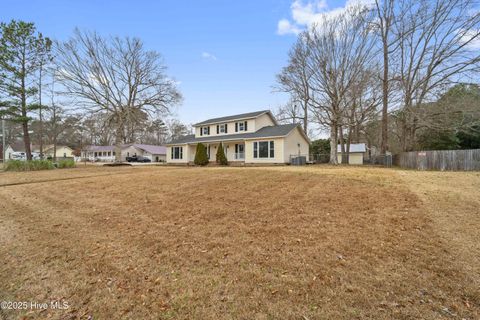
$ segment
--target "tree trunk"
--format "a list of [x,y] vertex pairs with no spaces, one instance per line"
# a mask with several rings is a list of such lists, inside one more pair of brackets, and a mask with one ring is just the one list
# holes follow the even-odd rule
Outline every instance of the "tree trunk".
[[[32,160],[31,146],[29,134],[28,129],[28,122],[29,121],[25,120],[22,122],[22,126],[24,138],[24,142],[26,157],[27,160]],[[24,113],[22,109],[22,111],[22,116]]]
[[44,158],[43,151],[43,126],[42,105],[42,70],[43,66],[41,64],[39,72],[39,146],[40,158],[42,159]]
[[31,147],[29,134],[28,129],[27,107],[26,96],[25,73],[25,59],[23,59],[22,71],[21,86],[21,108],[22,118],[23,137],[25,148],[26,158],[28,161],[32,160]]
[[306,135],[308,136],[308,105],[306,101],[304,104],[303,110],[304,111],[303,124],[303,128]]
[[389,78],[388,80],[389,75],[388,56],[388,45],[387,40],[385,37],[383,40],[383,68],[382,91],[382,123],[381,146],[381,154],[385,154],[388,150],[388,104],[389,82]]
[[339,140],[341,148],[341,163],[344,164],[349,163],[345,160],[347,160],[346,152],[345,148],[345,144],[343,132],[343,126],[339,126],[338,130],[339,132],[338,140]]
[[338,155],[337,149],[338,139],[338,130],[336,122],[333,122],[330,126],[330,148],[331,146],[330,155],[330,164],[332,164],[337,165],[338,163],[337,155]]
[[56,154],[57,148],[57,140],[55,136],[53,143],[53,161],[56,162],[57,160]]
[[118,118],[117,128],[115,138],[115,161],[116,163],[120,163],[122,160],[121,156],[123,129],[123,125],[121,120],[119,119]]

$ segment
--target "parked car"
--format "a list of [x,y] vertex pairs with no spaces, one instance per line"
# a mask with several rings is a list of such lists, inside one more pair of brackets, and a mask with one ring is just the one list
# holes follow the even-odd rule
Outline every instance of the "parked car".
[[151,162],[151,159],[144,157],[141,156],[137,157],[137,162],[140,162],[147,163]]
[[145,163],[150,162],[152,161],[150,159],[145,157],[139,156],[133,155],[135,156],[130,157],[126,157],[127,162],[141,162]]

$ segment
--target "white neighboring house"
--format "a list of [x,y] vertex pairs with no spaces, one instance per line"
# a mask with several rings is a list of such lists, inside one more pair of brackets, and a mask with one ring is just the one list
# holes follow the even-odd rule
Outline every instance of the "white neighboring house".
[[[25,146],[23,141],[17,141],[9,145],[7,145],[6,152],[6,160],[26,160],[26,155]],[[36,153],[34,148],[31,144],[31,150],[32,160],[36,160],[40,159],[40,155],[37,151]]]
[[167,144],[167,162],[177,164],[188,164],[194,162],[197,145],[201,143],[207,147],[207,154],[210,161],[215,161],[217,151],[221,143],[228,161],[246,164],[279,164],[290,163],[293,156],[303,156],[308,159],[310,141],[299,124],[291,124],[279,125],[269,109],[253,112],[211,119],[195,124],[195,134],[182,137]]
[[[356,165],[363,165],[364,161],[364,157],[366,156],[366,151],[367,151],[365,143],[361,143],[357,144],[350,144],[349,160],[349,164]],[[337,159],[338,163],[341,163],[342,161],[341,145],[338,145],[337,148]]]
[[166,162],[166,154],[167,148],[164,146],[155,145],[139,144],[132,144],[130,145],[126,145],[122,150],[122,161],[126,161],[126,158],[132,156],[139,156],[144,157],[149,159],[153,162]]
[[[162,146],[155,145],[137,144],[127,144],[122,146],[121,155],[121,160],[125,162],[127,157],[139,156],[144,157],[149,159],[153,162],[166,162],[166,147]],[[115,146],[85,146],[81,151],[81,158],[86,159],[90,161],[113,162],[115,161]]]
[[115,146],[98,146],[90,145],[92,146],[87,146],[81,149],[81,159],[84,159],[90,161],[113,162],[115,161]]
[[[13,149],[10,145],[6,145],[5,152],[5,158],[8,162],[9,159],[12,159],[12,156],[15,151]],[[3,146],[0,146],[0,161],[4,162],[3,161],[3,154],[4,156],[3,150]]]

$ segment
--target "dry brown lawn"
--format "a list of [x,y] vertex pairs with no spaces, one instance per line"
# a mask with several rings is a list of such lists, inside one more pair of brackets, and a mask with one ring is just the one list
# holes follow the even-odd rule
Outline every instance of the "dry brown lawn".
[[318,166],[314,167],[231,168],[176,168],[170,167],[100,168],[94,167],[27,173],[0,173],[0,300],[45,302],[56,301],[67,302],[70,308],[63,310],[2,310],[0,316],[9,319],[360,319],[480,319],[480,173],[421,172],[374,168]]

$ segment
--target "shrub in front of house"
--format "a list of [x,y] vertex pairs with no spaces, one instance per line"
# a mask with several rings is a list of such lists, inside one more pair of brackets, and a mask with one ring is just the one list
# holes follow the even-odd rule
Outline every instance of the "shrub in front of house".
[[197,145],[196,152],[194,160],[195,165],[199,165],[203,166],[208,164],[209,163],[207,151],[206,147],[202,143],[198,143]]
[[61,169],[66,168],[73,168],[75,167],[75,163],[73,159],[62,159],[57,162],[57,167]]
[[221,165],[228,165],[228,161],[224,151],[223,145],[221,142],[220,144],[217,151],[216,156],[216,162]]
[[5,171],[28,171],[47,170],[54,169],[54,165],[51,161],[45,160],[34,160],[28,161],[14,160],[10,160],[5,163]]

